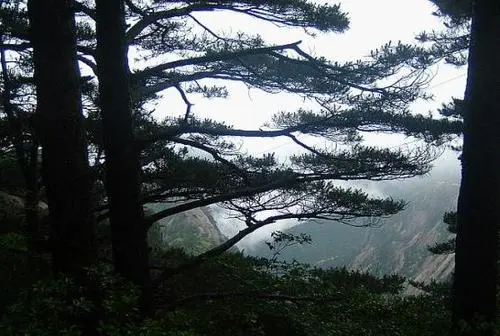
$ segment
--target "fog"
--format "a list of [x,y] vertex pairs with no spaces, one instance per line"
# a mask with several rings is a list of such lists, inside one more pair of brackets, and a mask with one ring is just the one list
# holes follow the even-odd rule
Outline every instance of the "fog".
[[[460,177],[460,163],[458,159],[459,153],[451,150],[445,150],[438,159],[434,160],[434,166],[429,173],[411,178],[386,181],[366,181],[362,180],[354,181],[338,181],[339,186],[360,188],[373,197],[393,197],[396,199],[402,199],[411,203],[413,199],[408,199],[405,195],[409,189],[425,189],[426,185],[441,183],[444,181],[457,185],[457,191]],[[297,220],[287,220],[271,224],[261,228],[252,233],[240,241],[236,246],[243,251],[250,251],[254,249],[255,245],[271,239],[271,233],[278,230],[285,230],[298,224]],[[246,227],[244,223],[227,210],[217,206],[211,206],[210,208],[216,220],[219,230],[227,237],[231,237],[238,233],[238,231]],[[454,209],[443,209],[443,212],[448,211]]]

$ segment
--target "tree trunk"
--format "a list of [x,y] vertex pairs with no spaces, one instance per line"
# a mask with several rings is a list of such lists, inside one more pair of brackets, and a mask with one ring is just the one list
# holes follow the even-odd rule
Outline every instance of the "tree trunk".
[[[466,322],[472,329],[462,335],[493,335],[492,325],[496,318],[496,301],[498,242],[498,229],[500,222],[500,56],[500,2],[496,0],[477,0],[475,4],[472,23],[467,86],[465,94],[465,103],[462,166],[462,178],[458,203],[456,262],[454,278],[453,309],[454,328],[458,331],[462,322]],[[481,319],[491,322],[491,326],[483,330],[478,325]]]
[[133,123],[131,105],[128,62],[127,53],[128,49],[125,36],[124,4],[122,0],[97,0],[96,4],[97,24],[97,59],[100,99],[103,121],[104,146],[106,157],[106,187],[109,204],[113,253],[114,263],[116,271],[139,286],[148,287],[150,278],[148,257],[147,230],[143,222],[144,216],[143,210],[140,200],[140,166],[137,147],[133,134]]
[[45,185],[50,215],[50,236],[54,271],[78,275],[82,274],[83,267],[89,266],[93,259],[93,217],[91,213],[90,180],[81,101],[80,73],[76,56],[76,43],[74,15],[71,0],[28,0],[31,42],[33,47],[34,73],[37,95],[37,131],[42,148],[42,177]]

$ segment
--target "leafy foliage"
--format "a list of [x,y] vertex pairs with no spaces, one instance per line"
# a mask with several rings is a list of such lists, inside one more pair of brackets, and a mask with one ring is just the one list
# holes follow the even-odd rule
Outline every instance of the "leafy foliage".
[[[320,270],[296,263],[285,263],[245,257],[239,254],[225,254],[191,271],[167,280],[155,295],[156,314],[144,320],[138,316],[138,292],[136,288],[110,272],[109,267],[102,265],[89,269],[89,282],[83,288],[68,278],[41,280],[19,292],[16,300],[8,307],[0,321],[0,332],[4,335],[51,335],[55,334],[82,335],[90,323],[98,322],[100,335],[184,335],[188,336],[207,335],[427,335],[443,334],[447,327],[446,299],[438,296],[405,297],[399,296],[405,279],[395,276],[388,276],[380,279],[364,274],[344,270]],[[169,251],[169,261],[190,258],[178,251]]]

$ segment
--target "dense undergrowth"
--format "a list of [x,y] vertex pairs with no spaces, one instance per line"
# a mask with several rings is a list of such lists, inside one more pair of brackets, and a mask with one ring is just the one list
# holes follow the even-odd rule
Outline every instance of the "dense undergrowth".
[[[139,291],[130,284],[113,274],[109,265],[101,264],[89,269],[87,285],[78,285],[73,280],[63,277],[55,279],[50,276],[49,260],[42,255],[30,252],[22,235],[9,233],[0,237],[0,265],[1,304],[0,335],[88,335],[91,329],[99,335],[180,335],[188,336],[211,335],[387,335],[444,335],[448,329],[449,314],[446,295],[441,291],[413,297],[401,295],[406,280],[395,275],[381,278],[342,269],[321,270],[297,263],[284,263],[246,257],[237,253],[226,254],[169,279],[155,290],[154,299],[155,312],[147,318],[141,318],[138,308]],[[185,262],[189,257],[179,250],[172,250],[154,255],[154,261],[169,261],[164,266]]]

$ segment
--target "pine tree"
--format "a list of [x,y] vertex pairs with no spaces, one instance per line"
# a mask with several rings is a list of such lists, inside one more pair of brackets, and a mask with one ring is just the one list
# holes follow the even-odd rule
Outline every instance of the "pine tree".
[[130,95],[129,72],[125,34],[124,2],[120,0],[104,0],[96,2],[97,40],[97,65],[99,84],[101,114],[102,112],[104,146],[106,158],[106,188],[109,201],[109,207],[112,242],[113,258],[116,271],[145,289],[149,286],[149,271],[147,237],[147,229],[143,223],[144,217],[143,209],[140,200],[140,169],[137,148],[133,135],[133,124]]
[[[500,124],[500,105],[495,97],[499,94],[500,82],[500,69],[498,62],[500,51],[498,44],[500,37],[500,2],[483,0],[476,2],[473,12],[471,31],[471,41],[469,50],[467,87],[465,97],[462,167],[462,177],[457,210],[457,227],[456,262],[454,279],[453,308],[453,317],[456,324],[465,319],[473,329],[465,335],[493,335],[493,327],[496,317],[497,264],[498,254],[498,225],[500,221],[498,209],[500,205],[500,149],[498,145],[498,128]],[[489,324],[485,327],[481,325],[481,317]]]
[[[142,203],[160,201],[170,203],[170,207],[146,218],[144,225],[148,227],[161,218],[201,206],[217,204],[235,212],[247,227],[223,244],[201,255],[194,264],[221,253],[255,230],[283,219],[321,218],[347,222],[352,218],[386,216],[399,212],[405,206],[403,201],[372,198],[364,192],[339,186],[335,181],[358,180],[380,180],[410,177],[427,172],[435,155],[427,146],[408,151],[371,147],[362,143],[363,132],[403,133],[436,144],[442,143],[446,135],[461,132],[461,123],[412,115],[409,103],[426,96],[422,89],[427,82],[426,67],[437,59],[424,49],[408,45],[389,43],[372,52],[371,57],[363,60],[343,63],[328,60],[305,52],[298,41],[280,45],[270,45],[260,36],[246,33],[226,34],[213,31],[196,16],[200,13],[225,11],[288,27],[301,27],[313,32],[344,32],[348,27],[348,16],[336,5],[317,5],[301,0],[249,1],[144,1],[136,3],[126,0],[127,44],[141,54],[148,65],[130,73],[135,141],[140,151],[140,164],[142,168]],[[191,101],[193,94],[215,99],[228,96],[223,80],[243,82],[250,87],[269,92],[289,92],[318,103],[317,108],[278,113],[261,129],[236,129],[219,121],[199,119]],[[103,143],[108,131],[100,126],[100,111],[105,115],[103,97],[91,90],[85,98],[88,126],[97,184],[109,182],[101,173]],[[76,3],[79,60],[99,76],[99,65],[95,61],[96,34],[91,23],[97,15],[91,3]],[[240,151],[234,139],[287,137],[302,152],[280,161],[273,153],[253,156]],[[177,90],[187,108],[161,121],[151,118],[147,106],[167,89]],[[20,45],[25,44],[22,29],[12,30]],[[308,140],[312,137],[323,139],[327,145],[323,148]],[[102,203],[99,218],[105,218],[108,213],[102,213],[110,204]],[[202,151],[203,156],[193,155],[194,151]],[[121,246],[127,245],[124,241],[115,242]],[[206,80],[217,80],[208,86]],[[88,85],[92,86],[97,82],[89,80]],[[145,239],[141,234],[135,239]]]
[[[446,18],[448,30],[441,34],[424,35],[424,40],[434,41],[434,51],[453,56],[446,59],[458,65],[465,64],[468,60],[468,79],[464,100],[457,100],[443,109],[444,114],[455,116],[464,119],[462,166],[462,178],[457,210],[452,228],[457,234],[456,240],[451,240],[448,245],[455,251],[456,259],[453,294],[453,320],[455,329],[466,335],[494,335],[493,327],[496,317],[496,312],[498,273],[498,227],[500,220],[497,209],[500,201],[500,170],[497,141],[500,107],[494,98],[499,88],[500,78],[498,41],[500,34],[499,18],[500,14],[500,5],[495,1],[466,1],[454,2],[441,0],[433,1],[439,8],[439,14]],[[463,321],[468,327],[463,330]],[[440,249],[446,246],[435,246]]]
[[88,267],[93,260],[93,217],[91,211],[90,180],[81,101],[80,73],[76,57],[76,41],[74,17],[71,1],[65,0],[42,1],[30,0],[28,4],[28,13],[30,28],[29,35],[33,50],[34,80],[36,87],[37,110],[36,115],[37,131],[43,150],[42,175],[45,185],[50,215],[50,241],[52,253],[52,263],[54,271],[78,275],[84,274],[84,267]]

